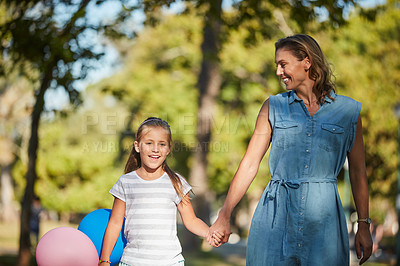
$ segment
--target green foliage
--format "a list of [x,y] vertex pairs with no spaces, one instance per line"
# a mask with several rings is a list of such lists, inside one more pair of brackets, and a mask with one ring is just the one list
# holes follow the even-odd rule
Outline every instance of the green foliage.
[[367,174],[369,178],[371,196],[389,197],[394,200],[397,179],[396,174],[397,162],[396,158],[397,148],[396,132],[398,123],[394,115],[393,108],[400,98],[400,56],[398,52],[400,48],[400,9],[393,4],[389,4],[378,12],[374,23],[356,15],[351,17],[348,25],[327,35],[321,34],[323,41],[322,46],[327,48],[327,54],[335,67],[339,93],[349,96],[363,103],[362,111],[366,156]]
[[[118,154],[118,145],[115,132],[120,130],[119,123],[116,119],[116,109],[110,110],[106,108],[97,108],[96,113],[93,109],[72,114],[65,118],[56,117],[55,121],[44,122],[41,133],[41,146],[39,150],[37,171],[39,176],[34,190],[41,198],[43,206],[47,209],[55,210],[61,213],[78,212],[88,212],[100,207],[111,208],[112,204],[112,198],[107,192],[122,173],[123,167],[120,163],[117,168],[113,163],[115,158]],[[16,182],[19,188],[24,187],[23,170],[26,166],[20,164],[14,171]],[[100,120],[100,116],[106,119],[106,121]]]
[[[128,45],[123,58],[123,67],[114,75],[88,88],[84,96],[86,103],[82,111],[71,113],[65,120],[58,117],[45,123],[41,133],[41,146],[39,156],[39,181],[35,190],[42,195],[45,206],[62,212],[71,211],[83,212],[102,207],[111,207],[112,198],[107,192],[122,173],[125,161],[130,150],[136,128],[147,116],[158,116],[170,122],[175,144],[172,156],[168,159],[171,167],[188,178],[191,152],[196,148],[195,136],[197,121],[197,78],[200,70],[202,33],[201,18],[189,12],[184,15],[159,17],[159,24],[151,28],[145,28],[137,38]],[[399,91],[400,70],[399,61],[400,15],[399,8],[389,2],[385,8],[380,8],[375,21],[368,20],[355,12],[351,15],[346,26],[336,29],[327,29],[314,35],[329,59],[333,63],[338,85],[338,93],[349,96],[363,103],[362,111],[368,173],[372,197],[390,197],[394,200],[396,177],[396,131],[398,124],[391,107],[400,99]],[[229,38],[225,41],[220,54],[223,82],[212,126],[212,139],[208,156],[209,164],[208,173],[210,189],[218,195],[224,195],[244,153],[252,133],[258,112],[264,100],[269,96],[283,91],[275,75],[274,50],[274,41],[283,35],[280,31],[270,32],[270,38],[256,38],[248,45],[248,25],[234,29],[229,29]],[[267,155],[261,165],[258,176],[249,191],[258,191],[268,182]],[[20,176],[22,172],[20,166],[14,170],[16,176]],[[288,20],[288,25],[297,25],[295,21]],[[23,184],[22,178],[17,177],[17,184]],[[372,203],[373,213],[380,213]]]

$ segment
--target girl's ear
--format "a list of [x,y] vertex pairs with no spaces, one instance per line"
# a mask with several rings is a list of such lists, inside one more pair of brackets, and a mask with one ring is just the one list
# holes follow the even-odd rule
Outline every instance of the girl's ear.
[[134,141],[134,148],[137,153],[140,153],[139,146],[139,145],[138,141]]

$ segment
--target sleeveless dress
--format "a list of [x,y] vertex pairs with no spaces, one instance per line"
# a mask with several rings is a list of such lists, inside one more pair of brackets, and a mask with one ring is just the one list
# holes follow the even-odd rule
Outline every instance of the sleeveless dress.
[[344,266],[349,265],[349,242],[345,216],[337,188],[337,177],[344,164],[347,154],[352,148],[355,140],[357,120],[361,109],[361,103],[344,96],[337,95],[332,92],[333,101],[327,97],[325,103],[319,107],[318,111],[311,117],[303,101],[297,97],[295,90],[269,97],[269,120],[273,129],[271,147],[269,157],[269,167],[271,174],[271,180],[268,184],[259,202],[253,217],[248,239],[246,262],[248,266],[299,265],[322,266]]

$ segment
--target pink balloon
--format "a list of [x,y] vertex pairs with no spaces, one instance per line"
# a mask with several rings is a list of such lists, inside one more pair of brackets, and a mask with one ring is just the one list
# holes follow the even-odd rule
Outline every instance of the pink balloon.
[[47,232],[40,240],[36,249],[36,259],[38,266],[97,266],[99,260],[97,251],[95,246],[88,236],[87,236],[82,232],[76,229],[68,227],[58,227]]

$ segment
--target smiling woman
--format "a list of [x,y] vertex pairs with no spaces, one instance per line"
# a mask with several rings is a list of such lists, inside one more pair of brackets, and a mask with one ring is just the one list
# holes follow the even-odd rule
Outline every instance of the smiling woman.
[[261,107],[249,145],[230,186],[227,197],[215,223],[210,229],[224,232],[226,242],[230,232],[230,217],[233,209],[244,195],[255,177],[263,157],[269,148],[269,169],[271,173],[271,180],[264,191],[253,216],[247,244],[246,265],[250,266],[287,265],[333,265],[340,266],[349,265],[349,242],[345,217],[337,187],[337,177],[347,157],[349,162],[350,176],[355,203],[359,219],[359,225],[355,243],[357,255],[361,264],[370,257],[372,250],[372,243],[369,227],[368,192],[360,112],[361,103],[342,95],[335,94],[331,71],[319,46],[311,36],[298,34],[277,41],[275,45],[275,62],[277,66],[276,74],[283,82],[288,91],[268,98]]

